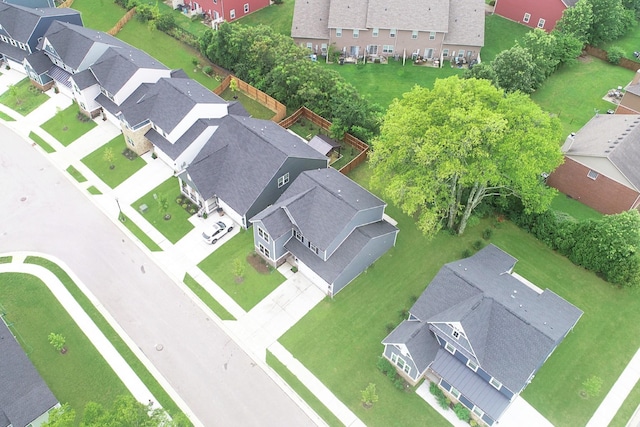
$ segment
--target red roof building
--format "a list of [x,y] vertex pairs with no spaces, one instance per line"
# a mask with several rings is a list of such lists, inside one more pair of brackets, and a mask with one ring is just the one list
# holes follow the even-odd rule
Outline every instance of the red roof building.
[[[188,13],[206,14],[212,20],[214,24],[220,23],[225,21],[230,22],[270,5],[270,0],[174,0],[174,8],[181,4],[186,8]],[[175,5],[176,1],[180,4]]]
[[556,23],[562,16],[563,10],[576,4],[577,0],[496,0],[494,14],[498,15],[533,28],[541,28],[548,32],[554,29]]

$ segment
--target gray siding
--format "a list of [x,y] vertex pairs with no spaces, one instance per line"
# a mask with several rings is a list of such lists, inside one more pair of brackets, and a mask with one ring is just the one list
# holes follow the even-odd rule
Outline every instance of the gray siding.
[[333,296],[341,290],[394,245],[397,232],[397,231],[372,239],[368,243],[336,279],[333,284]]
[[[302,158],[293,158],[289,157],[284,163],[268,184],[265,185],[263,190],[245,214],[245,218],[252,218],[258,213],[270,205],[274,203],[297,177],[302,172],[307,170],[327,168],[327,160]],[[278,187],[278,178],[289,172],[289,183],[279,188]]]
[[[396,368],[398,370],[403,372],[403,375],[410,377],[413,381],[417,381],[420,374],[415,364],[412,359],[408,356],[403,356],[399,350],[393,345],[385,345],[384,355]],[[410,370],[408,373],[392,362],[391,361],[392,354],[396,354],[403,359],[408,366],[410,366]]]
[[326,257],[330,257],[340,246],[344,240],[348,237],[355,228],[364,225],[382,220],[384,212],[384,206],[380,206],[375,208],[359,211],[345,227],[336,237],[332,243],[326,248]]

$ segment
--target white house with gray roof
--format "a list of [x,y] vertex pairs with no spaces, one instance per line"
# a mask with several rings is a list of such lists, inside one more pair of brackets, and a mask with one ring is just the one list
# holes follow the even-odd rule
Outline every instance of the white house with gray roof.
[[306,276],[330,296],[335,295],[365,270],[395,244],[398,229],[385,219],[384,210],[387,204],[333,168],[304,171],[274,204],[252,218],[255,248],[271,265],[278,266],[288,259]]
[[383,354],[409,382],[415,384],[424,376],[434,379],[453,401],[459,402],[469,409],[474,418],[488,425],[494,425],[517,395],[531,382],[536,373],[576,324],[583,313],[576,307],[548,289],[542,291],[512,272],[517,260],[494,245],[489,245],[471,257],[446,264],[437,274],[413,306],[408,317],[381,342],[385,346]]
[[240,116],[228,115],[220,119],[200,123],[201,127],[208,126],[211,134],[193,161],[179,176],[183,193],[189,197],[205,211],[209,213],[218,208],[222,208],[236,222],[245,228],[249,227],[249,219],[274,202],[304,170],[328,168],[328,159],[306,144],[304,140],[272,122]]
[[334,46],[348,57],[359,58],[366,56],[372,59],[382,56],[420,56],[428,60],[459,58],[469,61],[479,58],[480,49],[484,44],[484,28],[485,10],[483,0],[390,0],[307,0],[295,2],[291,36],[295,41],[320,55],[326,54],[329,46]]
[[41,8],[31,8],[16,4],[0,3],[0,60],[4,60],[11,67],[25,73],[23,62],[28,55],[36,52],[38,43],[52,23],[59,21],[69,22],[82,25],[80,13],[72,9],[51,7]]
[[58,401],[31,362],[2,319],[0,321],[0,427],[37,427],[48,420],[48,411],[60,405]]

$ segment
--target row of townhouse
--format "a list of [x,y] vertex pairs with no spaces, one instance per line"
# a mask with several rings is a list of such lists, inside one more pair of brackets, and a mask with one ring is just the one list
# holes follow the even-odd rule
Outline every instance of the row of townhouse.
[[[330,177],[331,188],[322,187],[336,197],[323,199],[328,203],[314,215],[315,228],[307,228],[303,220],[292,221],[286,240],[306,241],[315,241],[319,244],[291,248],[285,254],[281,248],[269,250],[262,244],[270,232],[282,237],[281,229],[271,230],[265,225],[256,236],[256,250],[271,264],[278,265],[288,259],[313,279],[315,283],[330,295],[334,295],[395,244],[397,229],[384,218],[384,203],[340,173],[328,167],[328,157],[305,140],[270,121],[251,118],[240,103],[226,101],[186,75],[182,70],[171,70],[152,57],[110,35],[81,26],[78,12],[67,10],[34,10],[18,6],[4,5],[12,13],[0,13],[0,23],[7,37],[20,38],[26,45],[29,31],[13,31],[7,20],[22,22],[21,29],[35,21],[31,17],[64,16],[65,20],[52,19],[35,37],[34,49],[19,57],[12,54],[11,43],[0,43],[0,52],[7,63],[26,72],[34,85],[46,91],[54,85],[62,93],[74,99],[82,112],[91,117],[101,116],[120,127],[128,148],[141,155],[150,151],[172,168],[179,181],[180,191],[200,207],[200,214],[221,210],[244,228],[251,227],[251,220],[283,197],[290,197],[305,181],[301,176],[313,176],[312,171],[320,171]],[[336,209],[348,197],[356,198],[351,202],[355,209],[369,209],[362,201],[374,198],[377,204],[375,215],[368,214],[354,220],[353,212]],[[325,241],[316,235],[338,232],[325,224],[350,224],[337,234],[331,248],[323,246]],[[332,275],[323,273],[330,268]],[[341,191],[354,188],[359,191]]]

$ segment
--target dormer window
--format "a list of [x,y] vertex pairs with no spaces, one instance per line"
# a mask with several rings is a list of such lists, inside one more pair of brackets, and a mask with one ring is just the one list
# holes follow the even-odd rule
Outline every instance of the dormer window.
[[294,235],[296,239],[303,243],[304,243],[305,240],[303,235],[298,230],[294,230]]
[[288,172],[278,178],[278,188],[280,188],[287,184],[289,181],[289,174]]
[[308,246],[311,251],[312,251],[316,254],[318,254],[319,250],[317,246],[310,242],[308,242]]

